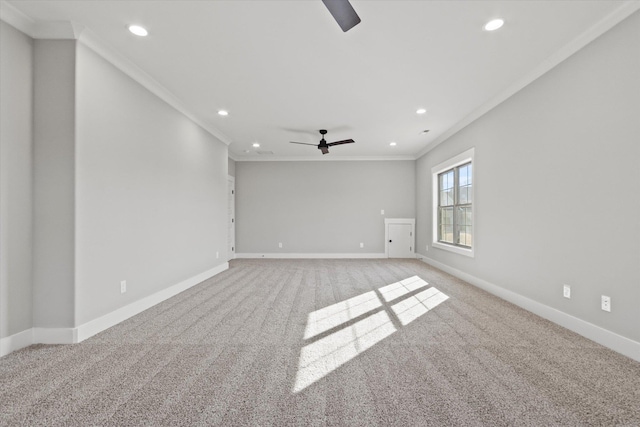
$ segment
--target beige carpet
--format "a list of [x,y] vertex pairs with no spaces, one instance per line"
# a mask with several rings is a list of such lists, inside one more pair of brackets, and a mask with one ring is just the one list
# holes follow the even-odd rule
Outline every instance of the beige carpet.
[[461,426],[517,426],[640,425],[640,364],[414,260],[234,260],[229,270],[80,344],[65,346],[34,345],[0,359],[0,425],[49,426],[153,426],[266,425]]

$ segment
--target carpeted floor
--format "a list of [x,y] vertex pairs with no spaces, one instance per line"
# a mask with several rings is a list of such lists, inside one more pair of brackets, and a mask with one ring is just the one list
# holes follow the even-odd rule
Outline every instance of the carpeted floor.
[[640,425],[640,364],[501,300],[416,260],[234,260],[229,270],[80,344],[65,346],[37,345],[0,358],[0,425],[51,426],[153,426],[266,425],[465,426]]

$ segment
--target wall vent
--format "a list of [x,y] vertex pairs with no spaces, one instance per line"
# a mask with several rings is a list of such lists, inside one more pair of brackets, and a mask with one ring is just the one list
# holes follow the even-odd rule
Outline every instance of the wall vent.
[[272,155],[275,153],[272,151],[268,151],[260,150],[255,152],[258,154],[261,155]]

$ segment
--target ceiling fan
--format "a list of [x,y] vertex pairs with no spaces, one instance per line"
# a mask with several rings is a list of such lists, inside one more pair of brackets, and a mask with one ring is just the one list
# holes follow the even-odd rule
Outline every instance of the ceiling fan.
[[352,139],[350,139],[327,143],[324,137],[325,134],[327,134],[327,130],[321,129],[319,131],[322,136],[319,144],[314,144],[290,141],[290,143],[315,146],[321,151],[323,155],[329,153],[329,147],[337,145],[347,144],[356,142]]
[[322,0],[329,11],[344,32],[346,32],[362,21],[361,20],[348,0]]

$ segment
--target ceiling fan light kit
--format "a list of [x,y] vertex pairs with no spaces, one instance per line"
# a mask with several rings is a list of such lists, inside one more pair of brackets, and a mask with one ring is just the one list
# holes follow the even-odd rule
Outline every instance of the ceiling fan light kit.
[[309,143],[297,142],[290,141],[290,143],[304,145],[310,145],[315,146],[321,151],[323,155],[329,153],[329,147],[339,145],[347,144],[356,142],[352,139],[350,139],[327,143],[324,137],[327,133],[328,130],[322,129],[318,131],[322,136],[319,144],[313,144]]

